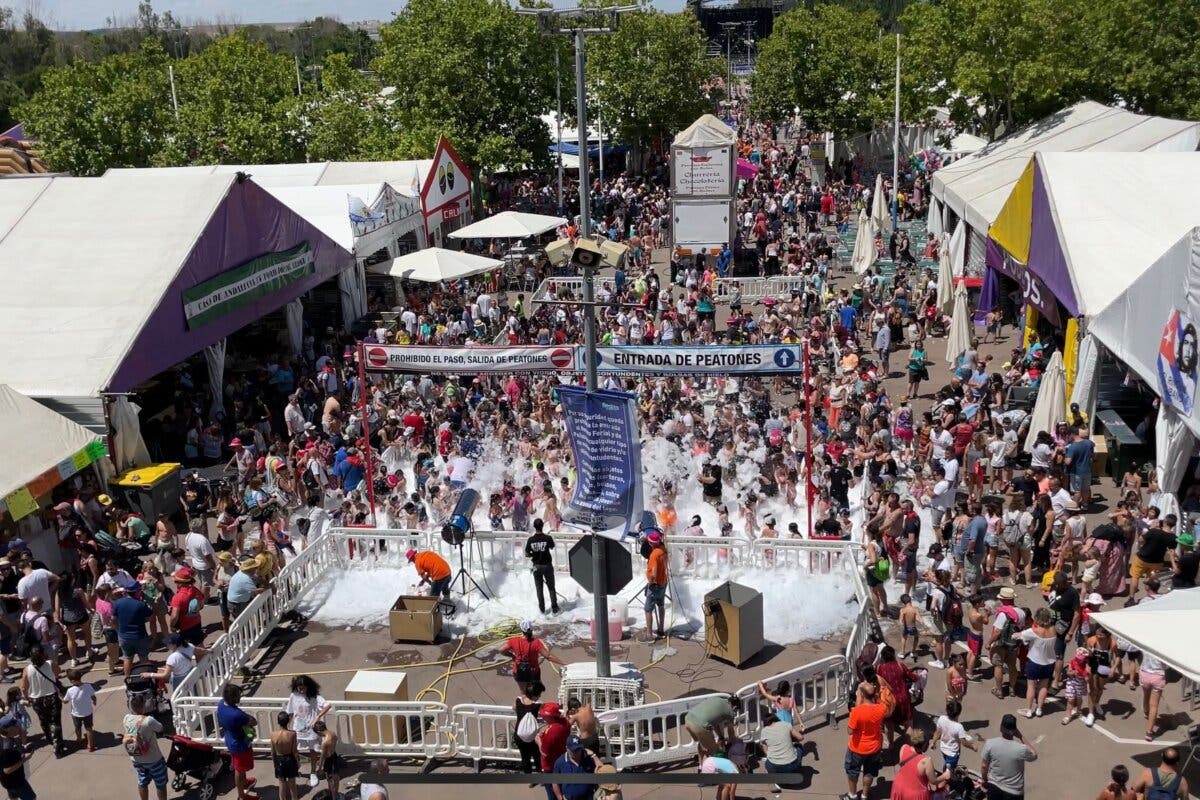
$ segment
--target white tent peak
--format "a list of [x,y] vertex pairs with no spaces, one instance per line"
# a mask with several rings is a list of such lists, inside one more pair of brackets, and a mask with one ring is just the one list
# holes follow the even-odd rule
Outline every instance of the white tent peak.
[[553,216],[512,211],[505,211],[449,233],[450,238],[460,239],[483,238],[505,238],[520,239],[541,234],[555,229],[567,222],[565,218]]
[[393,277],[430,283],[453,280],[490,271],[503,265],[503,261],[463,252],[434,247],[430,247],[398,257],[389,262],[368,267],[368,271]]
[[683,147],[687,148],[728,146],[736,143],[737,137],[735,131],[717,117],[711,114],[705,114],[698,119],[676,136],[672,143],[673,147]]

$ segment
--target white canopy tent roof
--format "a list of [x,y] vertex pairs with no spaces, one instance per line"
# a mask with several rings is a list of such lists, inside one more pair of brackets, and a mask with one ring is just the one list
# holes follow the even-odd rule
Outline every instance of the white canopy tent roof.
[[[1158,391],[1159,376],[1158,363],[1165,327],[1172,312],[1177,309],[1186,313],[1193,324],[1200,324],[1200,226],[1187,232],[1170,247],[1104,309],[1090,317],[1087,331],[1124,363],[1140,378]],[[1193,406],[1192,413],[1181,416],[1194,435],[1200,438],[1200,407]],[[1200,212],[1195,217],[1200,221]]]
[[354,232],[348,216],[348,201],[350,197],[359,198],[369,207],[384,189],[384,184],[373,184],[338,186],[266,186],[267,191],[311,223],[347,250],[354,251]]
[[116,168],[108,170],[105,174],[133,173],[146,174],[155,173],[167,175],[200,174],[232,175],[241,172],[249,175],[260,185],[266,187],[359,185],[386,182],[398,190],[416,196],[433,166],[433,159],[368,162],[321,162],[297,164],[266,164],[210,165],[149,169]]
[[1139,649],[1157,658],[1192,681],[1200,681],[1200,639],[1190,634],[1200,626],[1200,588],[1173,590],[1151,602],[1111,611],[1095,613],[1090,618],[1118,637],[1129,641]]
[[695,148],[728,146],[736,144],[737,136],[733,130],[721,120],[712,114],[705,114],[677,135],[672,142],[673,147]]
[[1150,151],[1167,152],[1195,151],[1200,140],[1200,123],[1145,116],[1085,100],[1023,128],[937,171],[931,180],[931,193],[977,230],[986,231],[996,218],[1032,154],[1039,151],[1048,152],[1083,151],[1134,152]]
[[0,497],[4,497],[32,481],[101,437],[4,384],[0,384],[0,438],[7,451],[20,457],[3,459],[0,465]]
[[553,230],[567,223],[566,218],[544,215],[511,211],[505,211],[449,233],[450,238],[465,239],[477,238],[481,239],[504,238],[521,239],[542,234]]
[[433,282],[447,281],[491,271],[503,265],[503,261],[463,252],[434,247],[430,247],[403,255],[387,263],[374,265],[367,268],[371,272],[414,281]]
[[956,154],[969,154],[977,152],[987,146],[988,142],[984,139],[967,132],[963,132],[956,135],[951,141],[948,148],[948,152]]
[[[0,320],[5,349],[0,378],[33,397],[92,397],[105,390],[136,335],[159,302],[236,179],[231,175],[212,176],[196,174],[142,185],[145,191],[121,191],[104,179],[59,177],[16,183],[18,192],[28,183],[45,183],[34,209],[0,239]],[[63,247],[47,247],[47,242],[65,242],[65,232],[73,242],[86,243],[86,251]],[[0,197],[12,189],[5,181]],[[81,262],[93,267],[81,270]]]
[[[1089,316],[1108,307],[1125,289],[1135,284],[1157,258],[1200,221],[1200,153],[1068,153],[1037,153],[1037,161],[1058,235],[1058,240],[1080,314]],[[1031,255],[1031,266],[1047,283],[1052,280]],[[1160,320],[1161,305],[1151,315],[1159,326],[1155,339],[1166,319]]]

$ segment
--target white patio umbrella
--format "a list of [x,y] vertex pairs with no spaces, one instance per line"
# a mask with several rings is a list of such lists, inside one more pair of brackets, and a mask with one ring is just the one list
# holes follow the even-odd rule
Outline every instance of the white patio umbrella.
[[1037,434],[1043,431],[1053,433],[1058,423],[1065,421],[1065,372],[1061,352],[1056,351],[1051,358],[1041,379],[1036,401],[1032,411],[1025,446],[1025,452],[1031,452],[1036,441]]
[[476,238],[483,239],[497,238],[520,239],[543,234],[567,223],[565,218],[553,216],[510,211],[505,211],[449,233],[449,238],[464,239]]
[[503,266],[503,261],[471,254],[434,247],[430,247],[403,255],[391,261],[373,265],[368,268],[371,272],[398,278],[432,283],[453,280],[490,271]]
[[875,227],[873,221],[868,215],[865,209],[861,209],[859,214],[857,231],[852,256],[852,268],[856,274],[863,274],[876,262],[877,254],[874,244]]
[[952,313],[954,298],[952,261],[946,236],[943,240],[939,249],[939,267],[937,285],[938,310],[944,314]]
[[886,235],[891,235],[891,218],[884,190],[882,173],[877,173],[875,185],[872,195],[872,206],[871,217],[876,226],[876,230]]
[[959,283],[954,292],[953,299],[953,311],[947,341],[946,363],[953,367],[959,358],[970,347],[971,333],[971,322],[969,314],[965,284]]

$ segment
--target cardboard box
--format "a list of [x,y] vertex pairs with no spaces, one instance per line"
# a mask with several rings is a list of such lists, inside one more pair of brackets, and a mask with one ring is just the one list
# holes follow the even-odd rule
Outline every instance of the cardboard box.
[[[356,672],[344,691],[344,699],[348,701],[386,702],[405,701],[409,699],[406,672],[378,670]],[[380,716],[367,712],[359,712],[354,709],[344,709],[341,713],[350,716],[351,741],[370,749],[383,745],[392,745],[408,741],[405,727],[405,717],[395,718],[394,724],[387,724]]]
[[1094,434],[1091,438],[1094,445],[1093,461],[1092,468],[1092,475],[1096,477],[1107,474],[1108,464],[1108,447],[1106,438],[1101,434]]
[[422,596],[399,596],[389,613],[390,636],[393,641],[412,641],[430,643],[434,642],[440,634],[442,625],[441,613],[437,598]]
[[705,623],[705,640],[711,656],[717,657],[739,666],[761,651],[764,643],[763,628],[763,598],[761,593],[749,587],[727,581],[705,595],[704,611]]

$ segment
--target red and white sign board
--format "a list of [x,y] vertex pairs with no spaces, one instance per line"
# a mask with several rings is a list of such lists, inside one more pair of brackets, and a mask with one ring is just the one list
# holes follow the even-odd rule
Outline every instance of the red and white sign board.
[[674,195],[680,197],[731,197],[733,193],[734,156],[732,146],[673,148],[672,153],[674,172]]
[[397,371],[417,374],[436,373],[469,374],[543,371],[575,371],[576,349],[572,346],[460,347],[433,347],[398,345],[364,344],[365,369],[376,371]]
[[433,163],[421,189],[421,196],[427,227],[431,231],[439,226],[444,220],[455,219],[469,202],[472,174],[444,136],[439,141],[434,154]]

